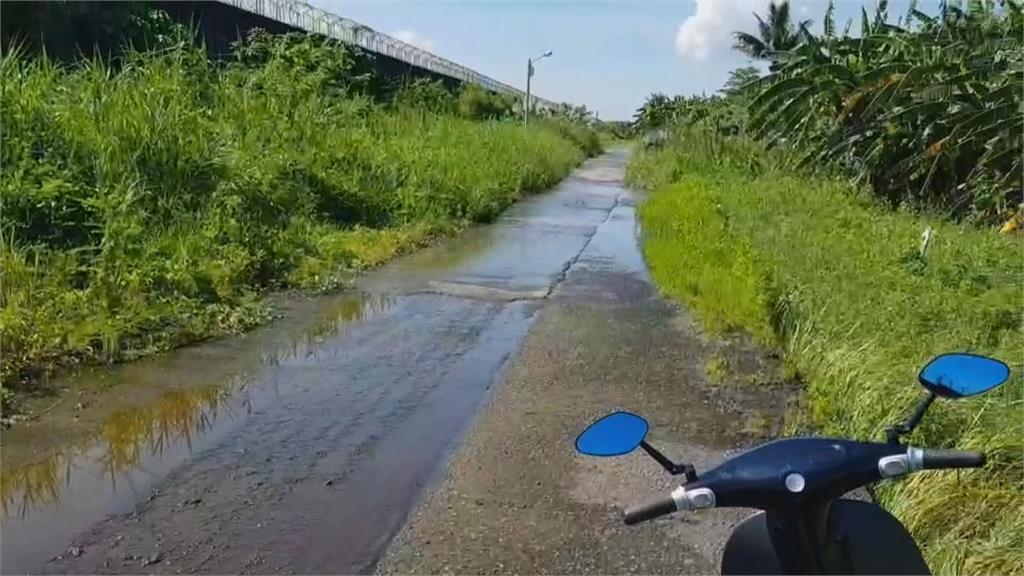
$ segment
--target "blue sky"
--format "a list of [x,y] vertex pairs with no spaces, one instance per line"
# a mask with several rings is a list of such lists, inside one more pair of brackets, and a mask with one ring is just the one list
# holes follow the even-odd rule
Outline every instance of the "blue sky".
[[[535,0],[531,1],[481,0],[470,1],[438,0],[309,0],[311,4],[395,36],[521,89],[525,85],[526,59],[552,49],[554,56],[538,63],[533,86],[536,94],[552,100],[583,104],[599,112],[602,119],[627,119],[651,92],[663,92],[670,95],[712,93],[721,87],[730,69],[747,64],[746,58],[730,49],[733,30],[754,31],[753,10],[763,14],[769,0],[633,0],[629,1]],[[858,31],[862,4],[873,14],[875,0],[835,0],[837,26],[841,29],[847,18],[854,18],[853,33]],[[792,0],[794,14],[800,19],[813,19],[818,27],[828,0]],[[906,12],[908,0],[890,0],[889,11],[891,21]],[[919,0],[920,9],[931,13],[938,0]]]

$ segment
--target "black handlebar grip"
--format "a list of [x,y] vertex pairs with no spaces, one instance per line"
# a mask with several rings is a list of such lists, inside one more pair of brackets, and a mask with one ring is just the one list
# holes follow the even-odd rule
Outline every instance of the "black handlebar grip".
[[931,450],[925,449],[922,455],[922,468],[927,469],[977,468],[985,465],[986,458],[984,453],[973,451],[949,450]]
[[675,501],[670,497],[664,499],[651,502],[634,507],[625,511],[624,516],[624,520],[625,524],[630,525],[650,520],[677,511]]

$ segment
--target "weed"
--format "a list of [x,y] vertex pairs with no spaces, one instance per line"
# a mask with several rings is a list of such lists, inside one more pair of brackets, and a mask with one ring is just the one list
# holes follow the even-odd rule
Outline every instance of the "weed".
[[[910,440],[915,445],[983,450],[990,462],[983,470],[921,474],[882,486],[882,502],[916,535],[935,573],[1021,573],[1024,557],[1016,539],[1006,536],[1024,531],[1024,488],[1021,484],[1024,380],[1020,363],[1022,291],[1022,244],[1002,234],[931,217],[877,206],[845,181],[826,178],[797,178],[748,143],[720,141],[711,146],[692,145],[701,135],[683,132],[662,150],[640,154],[630,169],[631,180],[657,187],[639,211],[644,229],[643,247],[654,277],[664,292],[691,305],[710,328],[741,327],[784,346],[786,367],[798,370],[806,383],[808,415],[820,432],[861,439],[881,439],[884,427],[903,418],[923,392],[915,384],[917,370],[933,356],[946,351],[973,351],[1008,360],[1016,373],[1010,383],[982,398],[937,403]],[[936,232],[926,256],[909,266],[907,256],[928,226]],[[750,171],[751,158],[735,155],[753,153],[763,169]]]
[[490,220],[522,195],[538,192],[559,181],[593,149],[573,129],[548,120],[526,127],[514,122],[477,121],[410,107],[377,104],[366,95],[374,83],[341,46],[290,36],[277,39],[258,35],[238,48],[238,61],[223,69],[208,61],[201,49],[181,46],[150,53],[124,52],[115,69],[98,60],[67,68],[9,51],[0,60],[0,120],[4,131],[0,153],[4,222],[0,237],[2,376],[3,386],[30,387],[57,366],[81,362],[109,362],[166,349],[209,336],[245,330],[270,316],[258,295],[264,290],[285,287],[328,289],[340,285],[350,274],[471,223]]
[[741,434],[750,438],[766,438],[769,434],[772,427],[772,421],[764,415],[756,412],[745,414],[743,421],[743,425],[740,431]]
[[729,366],[728,361],[722,354],[714,354],[708,358],[705,364],[705,372],[710,382],[717,385],[724,383],[729,374]]

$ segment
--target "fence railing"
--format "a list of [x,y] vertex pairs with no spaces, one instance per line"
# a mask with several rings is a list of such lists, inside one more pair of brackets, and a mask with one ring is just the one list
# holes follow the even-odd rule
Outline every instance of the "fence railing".
[[[426,70],[478,85],[492,91],[515,95],[519,98],[525,98],[525,93],[519,89],[486,76],[466,67],[380,32],[354,21],[317,8],[296,0],[216,0],[222,3],[310,32],[319,34],[361,47],[371,52],[384,55]],[[548,108],[555,106],[554,102],[532,96],[534,106]]]

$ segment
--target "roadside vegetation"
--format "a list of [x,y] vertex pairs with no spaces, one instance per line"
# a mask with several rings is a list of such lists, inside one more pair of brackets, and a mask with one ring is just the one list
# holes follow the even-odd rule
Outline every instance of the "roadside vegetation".
[[322,290],[336,287],[355,272],[471,223],[489,221],[520,196],[543,190],[561,179],[586,156],[600,152],[600,142],[588,119],[548,116],[524,128],[514,99],[472,87],[457,89],[434,80],[383,79],[375,76],[370,57],[332,41],[305,36],[256,33],[236,47],[230,62],[212,62],[187,33],[158,15],[146,21],[145,50],[128,49],[112,56],[61,64],[23,48],[7,46],[0,62],[3,224],[0,236],[2,383],[8,389],[31,390],[56,368],[70,363],[121,361],[215,335],[241,331],[267,319],[271,313],[259,296],[265,290],[292,288]]
[[851,21],[838,33],[831,2],[824,16],[822,35],[811,34],[808,22],[792,23],[787,3],[775,4],[765,19],[757,21],[759,36],[738,32],[736,48],[767,63],[767,75],[754,66],[736,70],[720,96],[706,98],[653,94],[637,114],[636,125],[642,131],[656,130],[674,123],[699,123],[726,134],[743,132],[770,148],[787,149],[801,168],[839,170],[891,206],[907,205],[941,213],[959,220],[999,223],[1020,219],[1020,184],[1024,175],[1024,72],[1024,10],[1016,0],[942,3],[939,15],[924,15],[911,1],[908,12],[892,23],[883,0],[871,17],[863,10],[858,37],[850,34]]
[[[738,47],[768,61],[769,75],[737,70],[730,87],[714,98],[652,96],[636,119],[641,130],[662,134],[647,141],[629,168],[629,180],[652,191],[641,209],[644,250],[654,278],[666,294],[690,305],[712,331],[744,330],[783,352],[787,366],[807,384],[805,421],[793,424],[827,434],[882,440],[884,427],[904,418],[922,392],[916,384],[917,371],[933,356],[946,351],[972,351],[1007,360],[1015,374],[1001,389],[977,399],[937,402],[909,442],[917,445],[983,450],[990,459],[984,470],[926,473],[880,486],[881,502],[904,522],[919,541],[935,574],[1022,574],[1024,560],[1018,537],[1024,530],[1024,418],[1024,381],[1021,362],[1024,246],[1018,233],[1024,110],[1020,68],[1022,16],[1018,5],[974,2],[967,8],[946,4],[936,17],[911,10],[898,25],[889,23],[883,3],[874,17],[863,16],[861,38],[835,33],[829,8],[822,37],[788,20],[788,7],[775,6],[756,35],[738,37]],[[931,239],[925,247],[921,237],[928,229]]]

